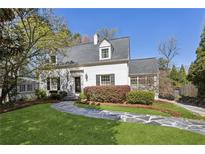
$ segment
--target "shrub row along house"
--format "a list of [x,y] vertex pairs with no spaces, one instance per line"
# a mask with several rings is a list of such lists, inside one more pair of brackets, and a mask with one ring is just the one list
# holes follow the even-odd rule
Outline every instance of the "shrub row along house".
[[95,33],[93,42],[78,45],[66,48],[64,54],[55,54],[50,56],[50,62],[55,65],[55,70],[43,70],[40,74],[40,88],[46,90],[49,92],[66,91],[73,94],[77,95],[82,92],[85,87],[92,86],[119,85],[129,85],[131,89],[150,90],[155,92],[155,98],[159,97],[158,96],[159,78],[159,72],[157,60],[156,58],[134,59],[130,59],[130,42],[128,37],[117,38],[109,40],[105,39],[99,41],[99,36]]

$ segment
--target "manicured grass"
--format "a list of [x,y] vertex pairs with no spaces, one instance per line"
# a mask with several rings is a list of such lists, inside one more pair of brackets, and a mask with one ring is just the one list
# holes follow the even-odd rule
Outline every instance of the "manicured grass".
[[[78,105],[80,107],[85,107],[98,109],[103,110],[119,111],[126,112],[142,114],[160,115],[161,116],[172,116],[168,113],[163,113],[165,112],[150,109],[142,108],[125,107],[117,106],[108,106],[106,105],[94,106],[82,104],[75,104]],[[160,103],[154,102],[152,105],[159,108],[163,109],[167,109],[178,112],[181,114],[181,117],[191,119],[205,120],[205,117],[202,117],[194,114],[186,109],[183,108],[174,104],[168,103]]]
[[50,107],[50,104],[43,104],[39,105],[36,105],[22,109],[6,113],[0,114],[0,144],[205,144],[205,136],[198,134],[178,129],[173,128],[150,125],[137,124],[131,123],[125,123],[109,120],[91,118],[80,116],[78,116],[60,112]]
[[76,103],[77,106],[85,108],[91,108],[100,110],[104,110],[119,111],[132,113],[143,114],[161,115],[162,116],[171,116],[167,113],[164,113],[159,111],[147,109],[141,108],[126,107],[116,106],[112,106],[102,105],[98,106],[90,105],[82,104],[78,104]]

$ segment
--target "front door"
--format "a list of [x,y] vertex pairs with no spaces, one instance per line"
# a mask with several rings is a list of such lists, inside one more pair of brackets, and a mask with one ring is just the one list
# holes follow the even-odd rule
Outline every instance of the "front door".
[[75,77],[75,91],[76,93],[80,93],[81,91],[81,84],[80,77]]

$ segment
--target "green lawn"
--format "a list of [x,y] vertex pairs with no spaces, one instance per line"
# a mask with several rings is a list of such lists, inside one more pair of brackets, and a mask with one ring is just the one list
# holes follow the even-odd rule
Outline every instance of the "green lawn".
[[[94,106],[82,104],[76,104],[77,106],[82,107],[93,108],[101,110],[105,110],[118,111],[134,113],[143,114],[161,115],[162,116],[172,116],[168,113],[165,113],[160,111],[148,109],[142,108],[125,107],[119,106],[108,106],[106,105]],[[205,117],[202,117],[198,115],[196,115],[186,109],[183,108],[174,104],[168,103],[155,103],[157,102],[153,103],[153,106],[163,109],[167,109],[178,112],[181,114],[181,117],[186,118],[192,119],[205,120]]]
[[50,107],[50,104],[42,104],[40,105],[36,105],[22,109],[6,113],[0,114],[0,144],[205,144],[205,136],[198,134],[178,129],[158,126],[148,125],[129,123],[125,123],[109,120],[90,118],[79,116],[69,114],[60,112]]

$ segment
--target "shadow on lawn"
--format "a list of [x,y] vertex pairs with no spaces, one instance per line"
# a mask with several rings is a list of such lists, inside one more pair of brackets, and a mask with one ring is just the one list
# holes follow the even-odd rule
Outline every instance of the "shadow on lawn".
[[[51,108],[47,105],[35,105],[35,106],[7,113],[1,115],[0,138],[0,144],[37,144],[35,145],[55,144],[60,145],[58,144],[80,145],[78,144],[86,145],[90,144],[94,145],[109,144],[117,144],[116,135],[118,132],[116,128],[120,122],[109,120],[90,118],[79,116],[73,115],[66,113],[59,112]],[[12,123],[8,121],[12,119]]]

